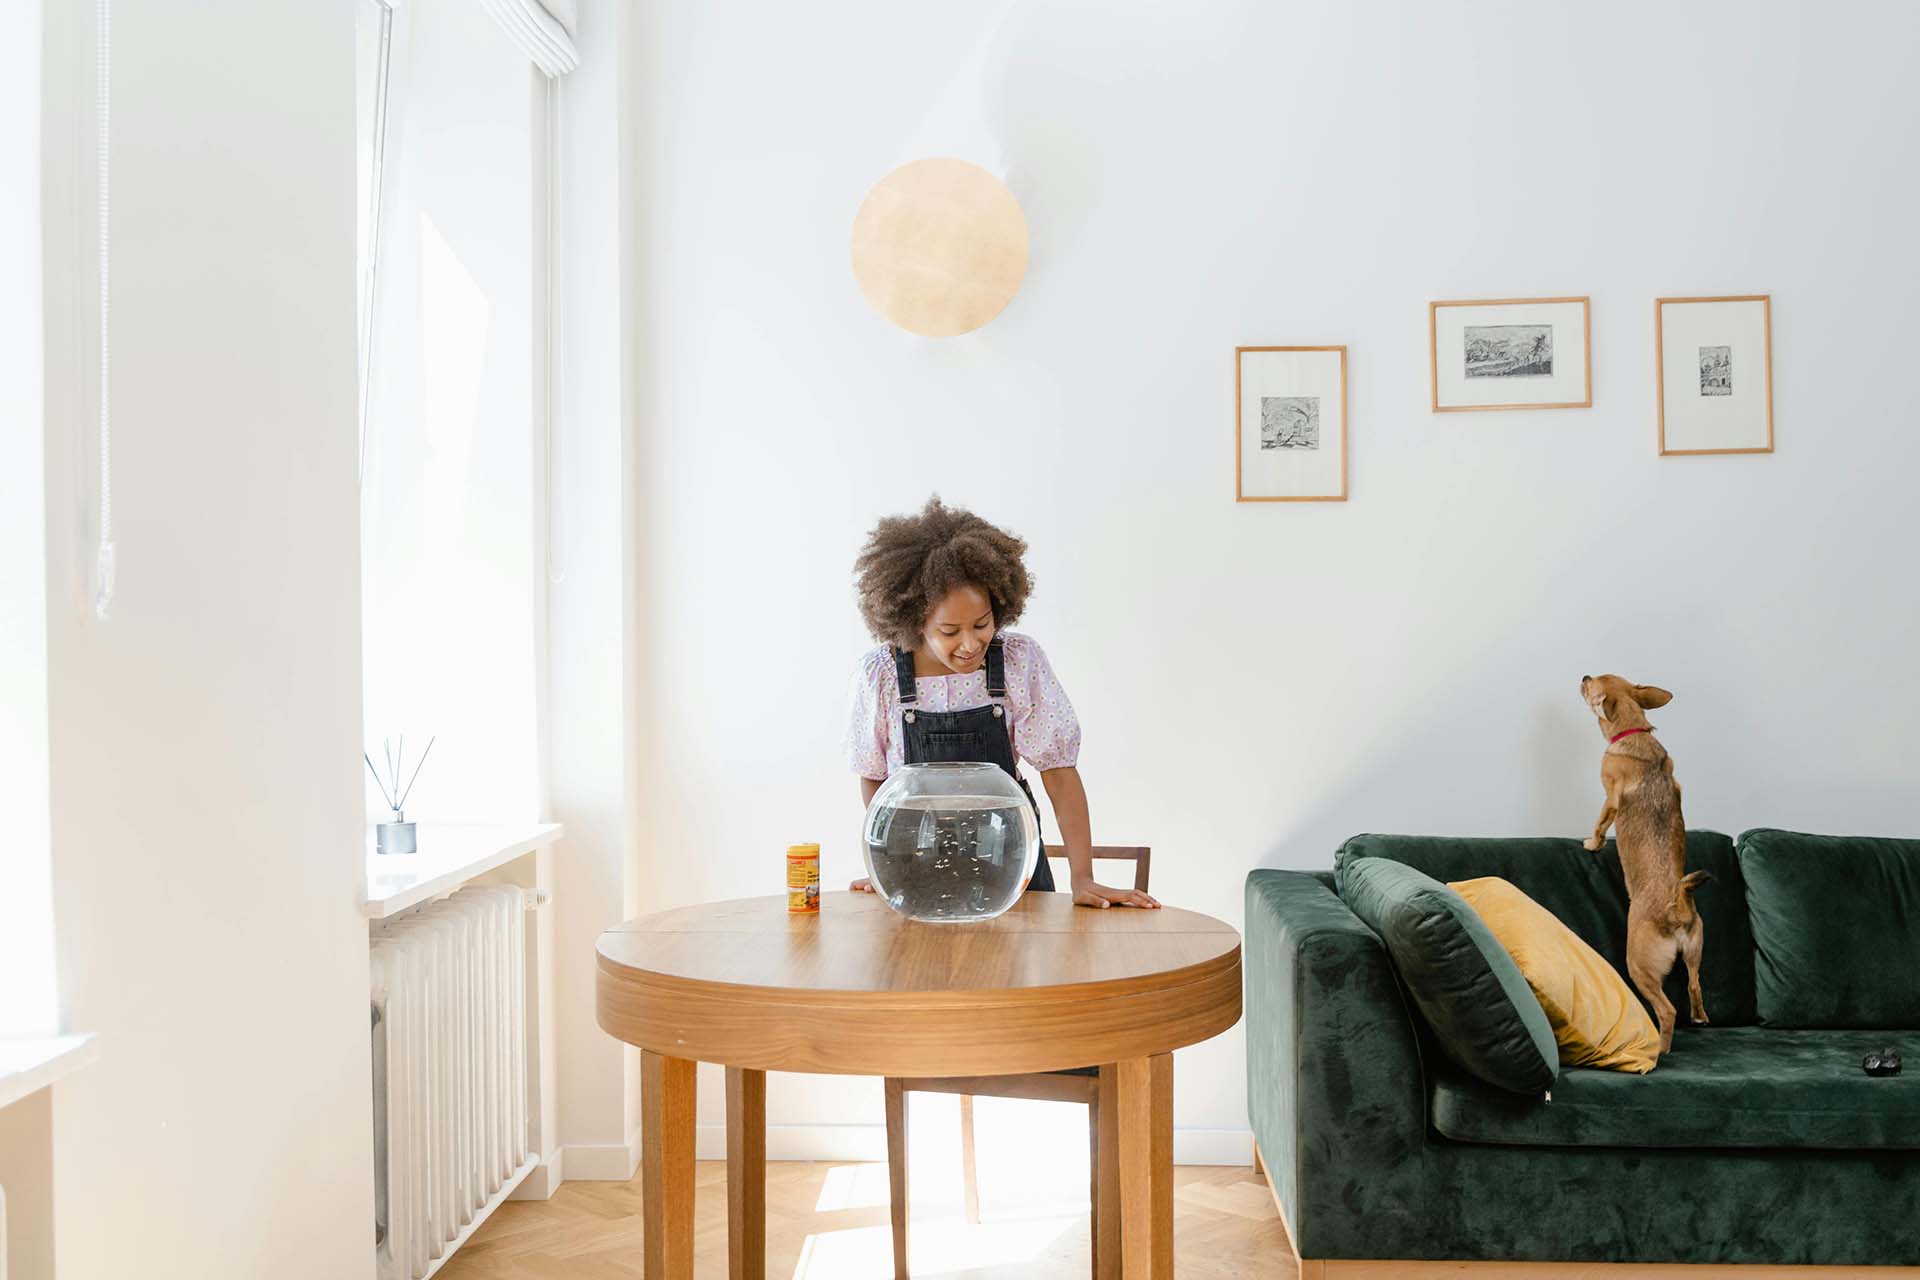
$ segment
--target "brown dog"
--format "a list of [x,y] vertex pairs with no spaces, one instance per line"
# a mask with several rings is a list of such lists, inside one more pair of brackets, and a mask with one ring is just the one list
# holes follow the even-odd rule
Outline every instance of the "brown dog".
[[1699,981],[1704,929],[1691,895],[1695,886],[1711,878],[1706,871],[1684,874],[1685,840],[1680,788],[1674,776],[1672,759],[1654,736],[1643,710],[1667,705],[1673,695],[1661,688],[1636,685],[1616,675],[1584,676],[1579,687],[1608,742],[1600,767],[1606,800],[1585,849],[1599,851],[1611,824],[1614,829],[1630,898],[1626,948],[1628,976],[1656,1011],[1663,1055],[1671,1049],[1676,1010],[1661,988],[1678,955],[1687,964],[1691,1019],[1696,1024],[1708,1023]]

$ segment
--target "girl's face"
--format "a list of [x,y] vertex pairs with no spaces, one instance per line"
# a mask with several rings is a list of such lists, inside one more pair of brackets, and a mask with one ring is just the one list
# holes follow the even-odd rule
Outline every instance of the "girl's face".
[[934,604],[923,629],[922,649],[955,674],[965,674],[981,668],[988,645],[995,635],[996,628],[989,597],[976,587],[966,586],[953,591]]

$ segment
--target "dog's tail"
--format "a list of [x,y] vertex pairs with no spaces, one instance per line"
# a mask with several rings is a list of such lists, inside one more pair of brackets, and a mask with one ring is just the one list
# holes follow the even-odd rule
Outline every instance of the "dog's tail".
[[1699,870],[1685,875],[1680,879],[1676,894],[1676,906],[1686,911],[1694,910],[1693,892],[1696,887],[1711,880],[1712,876],[1709,871]]

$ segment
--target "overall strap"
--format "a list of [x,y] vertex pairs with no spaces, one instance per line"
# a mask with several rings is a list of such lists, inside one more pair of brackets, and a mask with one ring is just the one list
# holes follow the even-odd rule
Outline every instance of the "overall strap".
[[1007,694],[1005,672],[1004,641],[997,635],[988,645],[985,662],[986,690],[989,697],[997,699],[1004,698]]
[[893,651],[894,655],[900,702],[904,705],[911,705],[917,701],[917,689],[913,656],[910,651],[895,647]]

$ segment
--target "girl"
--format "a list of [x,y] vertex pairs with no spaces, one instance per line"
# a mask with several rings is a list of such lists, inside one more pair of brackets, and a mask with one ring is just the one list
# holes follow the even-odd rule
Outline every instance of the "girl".
[[[863,656],[857,676],[847,743],[850,765],[859,776],[864,808],[893,769],[903,764],[966,760],[997,764],[1015,778],[1032,802],[1032,792],[1017,766],[1022,758],[1040,771],[1068,853],[1073,900],[1078,905],[1158,907],[1157,901],[1140,891],[1107,887],[1093,880],[1088,800],[1076,767],[1081,734],[1072,707],[1038,644],[1023,634],[1001,630],[1019,618],[1030,590],[1022,540],[966,511],[947,507],[935,495],[918,515],[882,518],[855,563],[860,610],[879,646]],[[1041,857],[1028,887],[1035,892],[1056,889],[1047,858]],[[864,878],[850,886],[857,891],[873,891]]]

